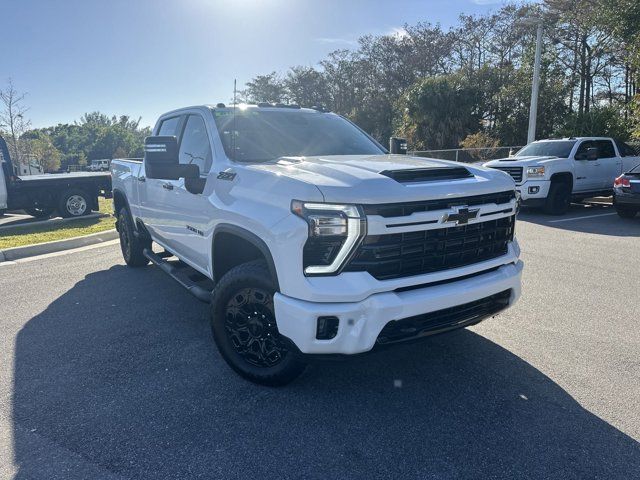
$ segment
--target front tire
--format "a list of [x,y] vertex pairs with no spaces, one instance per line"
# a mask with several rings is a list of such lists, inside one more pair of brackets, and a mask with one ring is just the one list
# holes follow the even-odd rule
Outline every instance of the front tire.
[[556,182],[551,184],[544,208],[545,213],[553,215],[563,215],[568,211],[571,201],[571,188],[569,184],[562,182]]
[[214,340],[222,356],[232,369],[247,380],[258,384],[270,386],[280,386],[290,383],[304,371],[306,365],[279,332],[277,328],[273,300],[276,288],[264,261],[253,261],[232,268],[221,278],[214,290],[211,306],[211,323]]
[[143,252],[145,248],[150,248],[151,242],[135,236],[131,216],[127,208],[123,207],[118,214],[118,229],[122,254],[127,265],[131,267],[142,267],[147,265],[150,261],[145,257]]
[[89,195],[84,190],[78,189],[68,189],[61,195],[58,206],[58,213],[64,218],[78,217],[86,215],[91,212],[91,204]]

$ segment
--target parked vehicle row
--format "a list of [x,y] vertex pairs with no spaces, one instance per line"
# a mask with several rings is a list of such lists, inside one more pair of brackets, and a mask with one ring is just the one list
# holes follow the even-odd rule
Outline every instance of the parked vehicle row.
[[[313,109],[262,104],[237,108],[202,106],[182,109],[163,114],[146,140],[144,161],[112,160],[111,167],[117,223],[124,260],[130,267],[141,267],[152,261],[201,300],[211,303],[211,325],[216,346],[231,368],[250,381],[271,385],[287,383],[299,375],[310,358],[354,354],[475,324],[513,305],[519,296],[523,263],[514,233],[517,202],[513,179],[493,169],[402,155],[393,155],[355,125],[335,114]],[[158,253],[151,249],[154,243],[164,250]]]
[[640,158],[628,144],[605,137],[577,137],[571,138],[535,141],[524,147],[511,157],[485,162],[485,166],[506,172],[513,178],[520,193],[523,206],[542,207],[546,213],[558,215],[566,213],[572,201],[579,201],[596,196],[609,196],[613,194],[614,179],[633,168],[640,163]]
[[59,174],[48,174],[21,176],[16,175],[7,145],[4,139],[0,137],[0,215],[7,210],[24,210],[29,214],[36,217],[49,217],[55,210],[63,217],[76,217],[88,214],[93,210],[98,211],[98,195],[111,196],[111,177],[109,173],[97,173],[83,172]]

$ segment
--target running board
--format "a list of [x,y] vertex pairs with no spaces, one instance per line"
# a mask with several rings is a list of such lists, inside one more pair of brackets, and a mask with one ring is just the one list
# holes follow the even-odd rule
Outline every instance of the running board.
[[199,300],[205,303],[210,303],[213,286],[213,282],[202,274],[191,267],[178,260],[174,261],[165,260],[165,257],[171,257],[172,253],[164,252],[158,254],[148,249],[143,249],[144,256],[163,271],[169,275]]

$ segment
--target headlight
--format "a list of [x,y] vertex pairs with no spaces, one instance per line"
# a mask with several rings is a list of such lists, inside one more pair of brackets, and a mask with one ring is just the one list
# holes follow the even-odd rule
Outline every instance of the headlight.
[[535,167],[528,167],[527,170],[527,176],[530,177],[544,177],[545,171],[545,167],[543,166],[537,166]]
[[337,274],[344,265],[349,256],[365,235],[366,231],[366,218],[358,206],[352,205],[346,205],[304,202],[294,200],[291,205],[292,212],[306,221],[309,227],[309,237],[303,249],[303,267],[305,275],[324,275]]

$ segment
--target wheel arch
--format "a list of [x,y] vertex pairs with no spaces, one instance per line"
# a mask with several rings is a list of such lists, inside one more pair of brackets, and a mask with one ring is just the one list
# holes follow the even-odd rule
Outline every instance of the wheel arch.
[[121,208],[125,207],[130,213],[130,210],[127,198],[125,194],[122,190],[118,189],[113,189],[113,205],[114,213],[116,217]]
[[240,264],[253,260],[264,259],[270,274],[276,286],[279,291],[279,285],[277,273],[273,257],[266,243],[258,236],[252,232],[236,225],[230,224],[219,224],[214,231],[212,242],[212,271],[214,280],[217,281],[228,271],[232,268]]
[[550,179],[551,183],[564,183],[570,185],[571,192],[573,189],[573,182],[574,184],[573,175],[569,172],[558,172],[551,175]]

